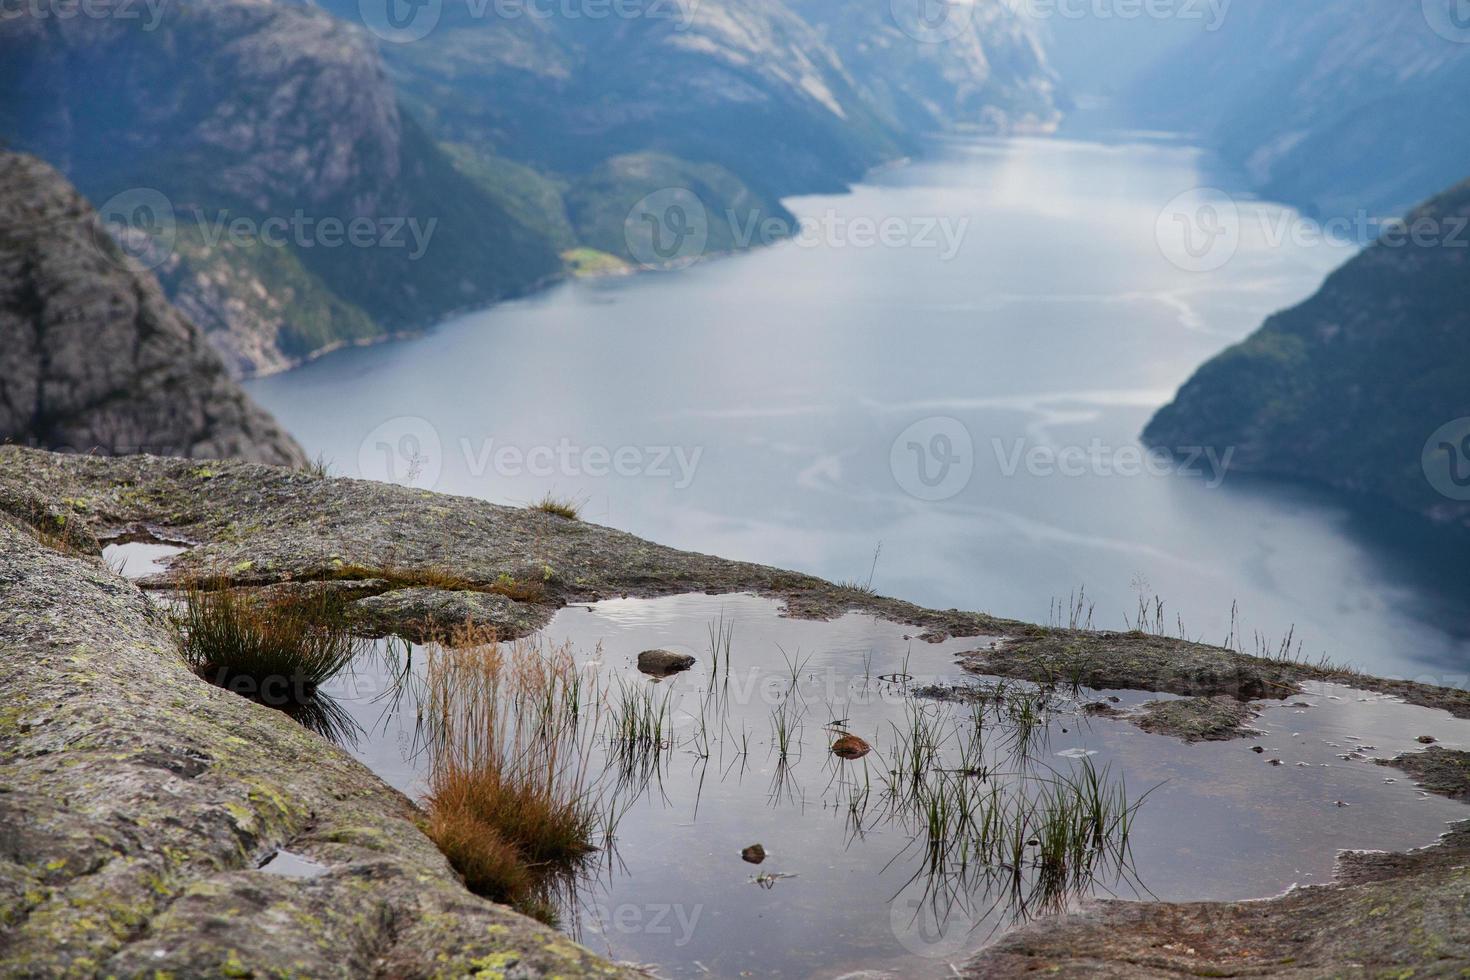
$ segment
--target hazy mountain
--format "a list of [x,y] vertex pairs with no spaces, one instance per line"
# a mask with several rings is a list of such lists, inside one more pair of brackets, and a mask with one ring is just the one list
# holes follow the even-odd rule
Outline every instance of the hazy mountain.
[[219,356],[194,326],[170,307],[154,277],[134,267],[84,199],[53,168],[27,155],[0,152],[0,407],[0,439],[75,452],[131,453],[142,452],[212,458],[239,457],[258,462],[293,465],[306,461],[299,446],[228,377]]
[[[580,245],[634,259],[619,225],[643,196],[673,186],[694,189],[711,215],[708,251],[736,247],[732,228],[787,215],[778,199],[791,193],[838,189],[874,165],[913,151],[919,133],[959,123],[1035,129],[1054,125],[1053,80],[1029,29],[998,4],[964,20],[954,38],[915,40],[886,4],[854,8],[827,0],[648,0],[630,16],[546,15],[544,5],[449,0],[407,8],[429,18],[404,34],[373,13],[373,0],[326,0],[326,9],[263,0],[182,0],[135,10],[137,17],[16,17],[0,20],[0,85],[27,96],[0,105],[0,136],[59,165],[113,220],[136,212],[126,191],[161,190],[173,221],[150,260],[169,292],[243,373],[274,370],[339,344],[369,340],[531,288],[563,273],[561,253]],[[270,219],[301,215],[311,228],[285,242],[225,233],[236,218],[259,230]],[[327,222],[368,221],[367,246],[325,244]]]
[[[556,251],[539,231],[527,228],[456,168],[401,109],[366,33],[313,9],[256,0],[198,0],[164,5],[155,27],[147,19],[22,17],[0,20],[0,85],[27,97],[5,101],[0,130],[17,148],[35,152],[64,170],[114,221],[142,188],[164,194],[169,243],[151,258],[171,293],[243,371],[271,370],[338,343],[366,340],[521,291],[561,272]],[[351,244],[336,227],[356,220],[361,244]],[[271,217],[296,222],[283,228],[264,224]],[[244,234],[229,232],[237,219]]]
[[1470,144],[1470,23],[1456,18],[1464,0],[1290,0],[1234,0],[1215,31],[1206,31],[1144,75],[1129,96],[1135,118],[1146,125],[1193,133],[1220,147],[1229,160],[1244,167],[1261,192],[1325,217],[1354,217],[1360,209],[1377,216],[1395,215],[1463,177]]
[[1233,451],[1231,470],[1286,476],[1380,497],[1435,519],[1470,524],[1470,389],[1465,382],[1470,364],[1470,188],[1469,181],[1427,203],[1407,218],[1408,231],[1395,229],[1333,274],[1315,296],[1296,308],[1272,317],[1255,335],[1206,363],[1149,425],[1143,437],[1149,444],[1175,450],[1212,446],[1218,453]]

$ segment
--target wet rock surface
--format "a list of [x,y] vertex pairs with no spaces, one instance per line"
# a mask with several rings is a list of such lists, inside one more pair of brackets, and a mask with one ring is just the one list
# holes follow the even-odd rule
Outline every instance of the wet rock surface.
[[1429,792],[1459,800],[1470,800],[1470,753],[1444,749],[1437,746],[1431,746],[1421,753],[1403,754],[1391,760],[1376,760],[1379,764],[1391,767],[1410,774],[1421,788]]
[[656,677],[662,677],[687,670],[695,664],[695,658],[689,655],[661,649],[644,650],[637,656],[637,667],[640,672]]
[[[1344,852],[1334,884],[1297,889],[1272,900],[1230,903],[1139,903],[1104,900],[1059,919],[1038,922],[1009,935],[966,965],[962,975],[979,978],[1020,976],[1083,977],[1277,976],[1304,978],[1358,976],[1464,976],[1470,964],[1470,820],[1458,824],[1436,845],[1406,853]],[[1458,799],[1470,794],[1470,753],[1440,751],[1440,759],[1428,753],[1400,757],[1387,764],[1416,774],[1434,772],[1434,778],[1422,778],[1426,789]]]
[[[173,658],[160,614],[141,592],[95,559],[99,538],[144,534],[191,545],[150,588],[215,576],[243,587],[294,589],[322,581],[356,596],[363,617],[394,631],[473,607],[517,634],[537,628],[564,604],[625,595],[752,592],[781,599],[789,616],[831,617],[852,609],[915,627],[922,637],[998,636],[998,644],[964,658],[976,672],[1050,683],[1176,693],[1190,699],[1144,710],[1184,733],[1208,738],[1248,719],[1250,698],[1285,698],[1308,679],[1338,680],[1470,717],[1467,693],[1271,661],[1159,636],[1058,630],[859,594],[808,576],[664,548],[614,530],[475,500],[257,465],[140,457],[101,459],[0,448],[0,647],[21,669],[0,673],[0,808],[8,849],[0,855],[0,941],[20,975],[272,972],[324,975],[598,974],[616,970],[562,937],[468,894],[418,826],[419,811],[348,756],[276,713],[202,683]],[[1277,974],[1315,976],[1406,968],[1470,968],[1470,831],[1463,826],[1438,846],[1407,854],[1347,856],[1338,885],[1300,890],[1269,902],[1185,904],[1098,902],[1073,915],[1014,933],[970,965],[972,976],[1003,976],[1043,969],[1053,975]],[[1445,795],[1464,792],[1463,755],[1432,748],[1394,763]],[[256,871],[258,862],[283,848],[329,869],[315,878],[290,878]],[[45,547],[37,537],[39,510],[45,527],[65,525],[72,554]]]
[[[466,976],[485,970],[503,976],[612,976],[621,972],[549,929],[469,894],[419,827],[420,811],[345,753],[273,711],[199,681],[174,656],[160,611],[143,593],[94,558],[56,551],[38,542],[30,528],[0,515],[0,693],[0,945],[6,976]],[[257,870],[259,862],[283,849],[328,868],[315,878],[288,877]]]
[[872,750],[868,742],[858,736],[847,734],[836,739],[831,746],[831,752],[838,757],[847,760],[856,760],[865,756]]
[[519,636],[533,629],[536,618],[524,605],[500,594],[467,590],[447,590],[424,587],[411,587],[391,590],[359,599],[352,605],[364,630],[373,633],[397,632],[416,641],[437,637],[468,622],[506,636]]
[[1247,724],[1258,715],[1249,704],[1227,696],[1209,698],[1189,698],[1178,700],[1152,701],[1125,715],[1146,732],[1172,736],[1187,742],[1222,741],[1245,737],[1258,733]]
[[961,661],[970,671],[1048,684],[1074,684],[1098,690],[1130,689],[1205,698],[1228,696],[1240,701],[1286,698],[1299,693],[1301,681],[1332,681],[1401,698],[1410,703],[1445,710],[1458,717],[1470,719],[1470,691],[1386,678],[1306,663],[1257,658],[1236,651],[1148,633],[1091,632],[1003,622],[999,631],[1008,637],[994,646],[965,655]]

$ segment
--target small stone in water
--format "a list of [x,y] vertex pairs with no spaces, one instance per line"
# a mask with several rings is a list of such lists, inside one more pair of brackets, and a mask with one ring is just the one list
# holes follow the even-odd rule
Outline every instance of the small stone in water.
[[831,748],[832,753],[844,759],[853,760],[863,757],[870,752],[871,746],[863,739],[854,735],[848,734],[836,739]]
[[637,665],[641,672],[657,677],[663,677],[689,669],[695,662],[695,657],[660,649],[642,651],[638,656]]
[[741,855],[742,859],[748,863],[759,864],[763,862],[766,857],[766,853],[762,845],[758,843],[746,847],[742,850]]
[[1281,759],[1274,758],[1269,760],[1269,764],[1273,766],[1280,766],[1284,764]]
[[1422,735],[1417,737],[1416,741],[1422,744],[1434,744],[1437,740],[1434,736],[1426,735]]
[[1258,754],[1262,754],[1265,750],[1263,746],[1256,745],[1252,747],[1251,751]]

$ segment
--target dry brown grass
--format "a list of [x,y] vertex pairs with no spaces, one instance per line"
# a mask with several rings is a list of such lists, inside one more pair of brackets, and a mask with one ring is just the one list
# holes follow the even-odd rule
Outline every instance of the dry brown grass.
[[543,917],[553,912],[547,897],[549,881],[574,871],[579,861],[595,849],[591,840],[600,823],[599,800],[589,788],[584,739],[593,736],[582,727],[582,680],[568,647],[546,650],[532,643],[501,644],[489,633],[466,625],[445,644],[427,648],[424,714],[430,749],[429,832],[472,891]]
[[572,498],[555,497],[549,492],[538,501],[530,505],[530,509],[536,510],[569,520],[579,520],[581,504]]
[[519,852],[504,839],[496,828],[480,819],[469,809],[437,805],[431,811],[428,834],[462,877],[467,888],[477,894],[508,904],[519,904],[534,893],[532,874]]

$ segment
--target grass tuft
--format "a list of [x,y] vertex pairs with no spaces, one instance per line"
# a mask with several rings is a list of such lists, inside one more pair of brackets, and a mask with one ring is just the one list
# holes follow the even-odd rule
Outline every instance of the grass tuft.
[[429,832],[472,891],[549,921],[556,911],[548,895],[558,879],[574,873],[580,860],[595,850],[592,839],[602,822],[598,798],[590,789],[580,733],[582,682],[568,647],[545,651],[532,644],[501,645],[492,636],[465,626],[450,646],[429,646],[426,664],[426,721],[430,733]]
[[549,492],[538,501],[530,505],[530,509],[538,511],[569,520],[578,520],[580,516],[581,504],[575,500],[570,498],[555,497]]
[[340,706],[319,689],[350,664],[362,645],[348,630],[342,597],[326,588],[303,593],[260,597],[217,583],[190,583],[184,590],[181,610],[172,617],[175,647],[187,666],[201,679],[261,704],[283,711],[310,729],[335,740],[353,740],[357,727]]

